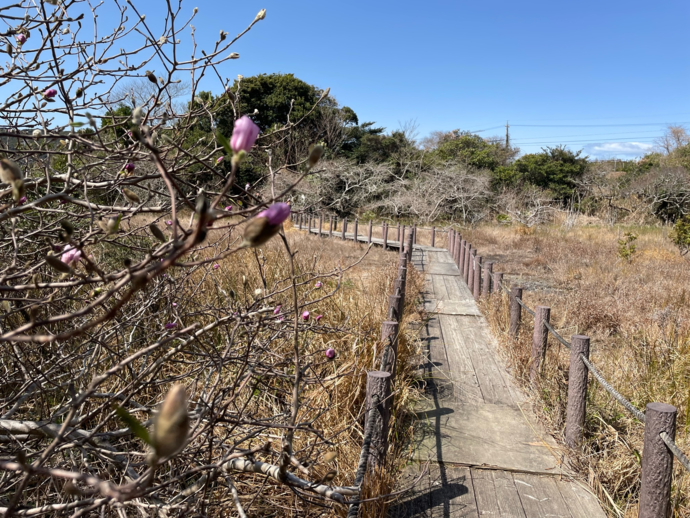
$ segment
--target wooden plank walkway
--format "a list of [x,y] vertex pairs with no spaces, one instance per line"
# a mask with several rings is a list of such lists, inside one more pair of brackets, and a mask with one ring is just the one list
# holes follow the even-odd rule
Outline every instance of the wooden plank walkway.
[[[538,423],[524,396],[514,382],[500,358],[486,322],[448,252],[444,249],[415,245],[412,258],[415,268],[425,273],[424,305],[429,317],[423,329],[427,360],[422,368],[427,384],[427,398],[418,405],[414,462],[408,469],[402,487],[419,477],[424,462],[431,461],[430,470],[404,500],[389,510],[392,518],[444,517],[551,518],[605,518],[605,514],[596,498],[585,484],[577,480],[560,465],[563,455],[560,448]],[[399,242],[388,241],[388,247],[399,248]],[[367,242],[367,237],[359,235],[357,241]],[[353,235],[348,233],[345,238],[353,241]],[[372,239],[375,243],[382,244],[382,239]],[[340,232],[332,237],[341,238]]]

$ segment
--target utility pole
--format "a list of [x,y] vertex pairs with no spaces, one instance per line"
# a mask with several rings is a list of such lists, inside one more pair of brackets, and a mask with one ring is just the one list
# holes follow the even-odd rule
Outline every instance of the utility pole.
[[509,124],[507,120],[506,125],[506,132],[505,143],[505,147],[508,148],[510,147],[509,128]]

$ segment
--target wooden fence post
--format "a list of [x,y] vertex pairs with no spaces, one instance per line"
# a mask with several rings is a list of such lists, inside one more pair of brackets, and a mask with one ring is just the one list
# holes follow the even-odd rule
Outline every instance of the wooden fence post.
[[322,237],[323,216],[323,214],[321,213],[319,213],[318,228],[318,236],[321,237]]
[[495,272],[493,275],[493,291],[495,294],[502,295],[503,285],[503,273],[501,272]]
[[356,244],[358,241],[358,218],[355,218],[354,225],[354,235],[353,239]]
[[303,214],[299,213],[297,219],[298,226],[298,230],[301,230],[302,228],[302,215]]
[[470,251],[470,258],[468,268],[468,286],[470,293],[474,294],[474,284],[475,276],[474,274],[475,262],[477,251],[474,247]]
[[[381,343],[384,344],[384,351],[382,351],[381,370],[390,373],[393,380],[395,376],[395,367],[397,363],[398,334],[399,330],[399,325],[398,321],[389,320],[382,322],[381,339]],[[388,345],[389,350],[387,355],[383,354],[386,350],[386,345]]]
[[[368,466],[373,469],[384,466],[387,447],[388,429],[390,413],[389,412],[391,386],[391,373],[380,371],[368,371],[367,376],[366,398],[365,413],[365,430],[367,426],[366,423],[369,419],[375,420],[372,427],[371,444],[369,453]],[[374,404],[374,396],[378,396],[378,404],[375,411],[371,411]]]
[[548,330],[545,324],[549,322],[550,316],[550,308],[545,306],[537,306],[535,309],[534,321],[533,340],[530,361],[530,382],[534,385],[537,381],[541,364],[545,357],[548,338]]
[[431,245],[430,245],[432,248],[435,247],[436,231],[435,226],[432,226],[431,235]]
[[347,218],[343,218],[342,224],[341,235],[341,239],[343,240],[347,239],[346,238]]
[[371,244],[372,240],[372,220],[370,220],[368,226],[368,243]]
[[586,402],[588,370],[580,355],[589,358],[589,349],[590,341],[589,337],[582,335],[573,335],[571,339],[570,360],[566,417],[566,427],[565,434],[566,444],[572,448],[579,448],[582,440],[586,411]]
[[401,227],[401,225],[399,221],[397,224],[397,240],[400,244],[402,242]]
[[646,405],[645,416],[644,443],[642,455],[642,471],[638,518],[665,518],[670,516],[671,510],[670,500],[673,466],[673,455],[659,435],[664,432],[673,440],[675,435],[677,409],[673,405],[653,402]]
[[454,249],[454,236],[455,232],[452,228],[448,230],[448,237],[447,248],[448,250],[451,254],[452,256],[452,252]]
[[388,319],[392,321],[394,320],[400,322],[401,320],[401,312],[400,310],[402,297],[398,294],[389,295],[388,300]]
[[522,299],[523,289],[520,287],[512,287],[510,294],[510,321],[509,336],[516,339],[521,321],[521,311],[522,309],[517,299]]
[[479,300],[481,293],[481,287],[482,265],[483,256],[476,256],[474,263],[474,272],[473,293],[475,300]]
[[465,257],[463,267],[463,279],[469,287],[469,281],[470,261],[472,249],[472,245],[467,241],[465,249]]
[[491,294],[492,282],[492,278],[493,262],[487,261],[484,266],[484,273],[482,289],[482,295],[487,296]]
[[460,263],[461,247],[461,237],[457,233],[454,238],[454,245],[453,250],[451,255],[456,266],[460,267]]
[[460,242],[460,256],[458,266],[462,277],[463,273],[464,266],[466,247],[466,243],[467,243],[465,239],[461,239]]
[[406,242],[406,252],[407,262],[410,263],[412,262],[413,244],[412,239],[412,235],[408,234]]
[[404,247],[404,244],[406,240],[406,227],[407,226],[403,225],[401,227],[401,236],[399,242],[401,251]]
[[332,237],[333,231],[333,216],[331,215],[329,215],[329,233],[328,231],[329,237]]
[[382,228],[383,242],[383,249],[385,250],[387,249],[388,233],[388,224],[384,223],[383,224]]
[[413,245],[416,244],[417,244],[417,227],[415,223],[412,228],[413,240]]

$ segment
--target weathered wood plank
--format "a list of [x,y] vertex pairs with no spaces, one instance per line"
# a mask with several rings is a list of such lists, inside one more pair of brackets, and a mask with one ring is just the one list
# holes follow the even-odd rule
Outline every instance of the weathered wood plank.
[[573,518],[606,518],[606,514],[602,509],[596,496],[576,481],[558,481],[557,486],[560,491],[563,498],[566,503]]
[[451,374],[454,386],[454,397],[455,401],[465,404],[481,404],[485,402],[478,378],[472,361],[465,348],[456,346],[462,339],[458,334],[462,332],[458,328],[449,324],[456,317],[449,317],[445,315],[438,315],[441,331],[443,335],[446,353],[448,360],[448,369]]
[[479,516],[490,516],[498,518],[526,518],[521,502],[510,473],[498,470],[485,470],[471,469],[472,479]]
[[[429,313],[434,313],[453,316],[474,316],[478,317],[482,315],[476,305],[470,302],[450,300],[442,300],[426,299],[423,304],[424,310]],[[433,290],[438,293],[437,289]]]
[[439,465],[440,480],[439,489],[431,493],[432,512],[430,516],[434,518],[479,518],[475,499],[470,470],[466,468]]
[[527,517],[532,518],[573,518],[553,478],[527,474],[523,473],[514,473],[513,478],[524,510]]
[[432,275],[443,275],[460,276],[460,273],[455,264],[451,263],[431,263],[425,266],[425,273]]
[[[434,288],[434,295],[436,300],[450,300],[448,294],[444,280],[444,276],[432,275],[428,275],[425,277],[429,278]],[[428,299],[424,301],[425,307],[426,307]]]

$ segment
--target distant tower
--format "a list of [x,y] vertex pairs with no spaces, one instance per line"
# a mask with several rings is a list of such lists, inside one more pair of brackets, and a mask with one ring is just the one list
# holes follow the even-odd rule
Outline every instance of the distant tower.
[[510,147],[509,128],[509,124],[507,120],[506,125],[506,132],[505,143],[505,147],[508,148]]

